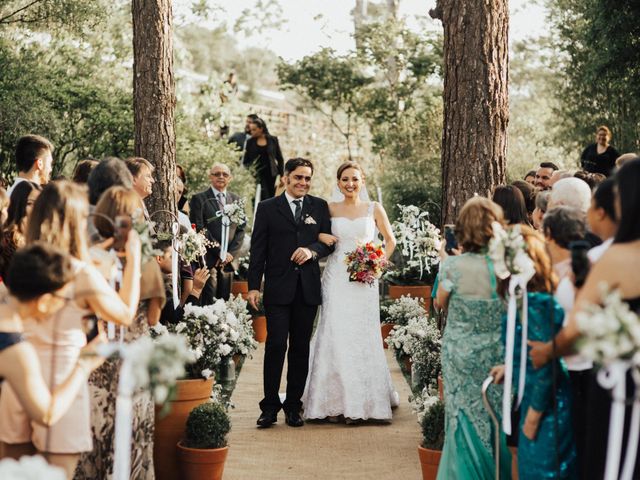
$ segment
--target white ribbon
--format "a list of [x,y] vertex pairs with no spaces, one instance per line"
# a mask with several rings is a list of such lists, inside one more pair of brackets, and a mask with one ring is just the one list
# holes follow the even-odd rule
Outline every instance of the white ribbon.
[[521,291],[523,296],[521,319],[522,326],[519,380],[517,396],[517,406],[521,403],[523,397],[524,391],[526,372],[527,350],[528,307],[526,286],[529,279],[519,275],[512,275],[509,282],[509,300],[507,316],[506,342],[505,353],[505,370],[504,385],[502,407],[502,419],[503,431],[508,435],[512,433],[511,416],[511,402],[513,374],[513,367],[515,340],[516,319],[517,313],[517,301],[516,292]]
[[172,229],[172,293],[173,303],[174,309],[178,308],[180,300],[178,293],[178,279],[179,275],[178,268],[178,252],[180,247],[180,243],[178,235],[180,226],[177,222],[173,222],[171,229]]
[[255,221],[258,205],[260,201],[261,193],[261,185],[257,183],[256,190],[253,213],[253,221],[255,224]]
[[228,248],[230,230],[229,228],[231,223],[229,217],[223,214],[221,218],[221,223],[222,227],[221,234],[220,259],[224,262],[226,259]]
[[[612,391],[612,402],[609,425],[606,466],[604,480],[617,480],[620,466],[624,427],[626,392],[626,373],[632,366],[630,362],[622,360],[618,360],[601,368],[597,377],[598,381],[603,388]],[[640,376],[634,368],[631,373],[635,384],[635,390],[630,429],[624,465],[620,480],[632,480],[638,445],[638,439],[640,431],[640,400],[637,394],[640,384]]]
[[127,480],[130,478],[131,446],[133,417],[132,408],[132,397],[135,384],[132,369],[131,360],[124,357],[120,371],[120,373],[116,403],[114,444],[114,480]]

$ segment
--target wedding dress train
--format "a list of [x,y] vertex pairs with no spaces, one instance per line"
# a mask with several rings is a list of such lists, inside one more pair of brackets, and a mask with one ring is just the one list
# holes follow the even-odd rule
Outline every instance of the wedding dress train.
[[390,420],[392,416],[391,408],[398,405],[398,394],[394,390],[382,343],[380,328],[379,293],[377,281],[373,286],[350,281],[344,260],[346,252],[354,250],[357,244],[375,240],[375,223],[373,215],[373,203],[369,203],[368,216],[353,219],[338,217],[332,217],[332,234],[338,238],[335,252],[329,256],[322,278],[322,292],[323,300],[319,322],[311,343],[308,376],[303,401],[305,419],[320,419],[341,415],[349,419],[367,419]]

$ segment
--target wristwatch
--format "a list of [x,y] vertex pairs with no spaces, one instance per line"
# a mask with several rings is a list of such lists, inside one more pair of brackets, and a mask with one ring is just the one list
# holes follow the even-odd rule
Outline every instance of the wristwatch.
[[317,252],[313,251],[315,250],[309,249],[311,253],[312,257],[313,262],[314,261],[317,261],[318,257],[318,256]]

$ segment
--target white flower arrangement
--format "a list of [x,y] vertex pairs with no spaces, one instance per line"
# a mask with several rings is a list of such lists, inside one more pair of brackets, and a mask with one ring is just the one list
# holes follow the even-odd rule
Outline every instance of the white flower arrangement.
[[397,325],[407,325],[410,319],[415,318],[419,318],[427,316],[423,299],[409,296],[403,296],[400,298],[395,300],[391,305],[385,306],[381,306],[381,313],[384,317],[386,323],[394,323]]
[[393,349],[397,356],[414,356],[420,348],[421,343],[432,342],[440,345],[441,341],[440,337],[440,333],[434,321],[428,318],[424,313],[421,316],[409,319],[406,325],[396,325],[385,340],[389,347]]
[[33,456],[23,456],[17,461],[11,458],[5,458],[0,461],[0,479],[23,480],[40,480],[44,479],[51,480],[66,480],[66,474],[63,469],[52,465],[49,465],[43,457],[39,455]]
[[619,290],[609,291],[605,283],[600,286],[603,305],[591,305],[576,315],[577,325],[583,336],[578,343],[578,348],[581,354],[602,365],[607,365],[617,360],[626,360],[636,367],[640,367],[640,317],[630,309],[628,304],[622,300]]
[[159,250],[154,248],[154,240],[152,232],[155,229],[156,223],[145,219],[142,210],[138,209],[132,216],[132,228],[139,234],[141,245],[141,262],[143,265],[147,262],[153,260],[157,256],[163,253]]
[[226,302],[220,299],[211,305],[199,306],[188,304],[184,307],[184,316],[182,321],[168,327],[168,331],[185,336],[189,349],[195,356],[195,362],[187,368],[189,378],[207,378],[213,374],[224,358],[237,354],[248,355],[258,346],[253,337],[253,330],[251,324],[251,317],[248,312],[246,301],[239,297],[232,297]]
[[227,217],[231,223],[238,225],[242,225],[246,223],[247,219],[245,208],[245,200],[241,198],[236,201],[231,203],[226,204],[218,213],[217,211],[218,216]]
[[112,343],[101,347],[101,353],[107,356],[117,353],[123,360],[130,362],[135,389],[148,389],[151,393],[156,404],[164,404],[171,396],[175,389],[177,379],[185,377],[185,365],[194,362],[196,358],[192,351],[188,347],[185,338],[179,335],[169,333],[164,327],[160,328],[156,326],[152,337],[142,337],[132,343],[126,344]]
[[392,229],[397,241],[404,260],[404,266],[400,273],[390,273],[389,278],[404,277],[418,277],[412,280],[420,281],[434,275],[434,268],[440,263],[439,252],[441,244],[439,229],[428,220],[429,213],[413,205],[406,206],[398,205],[401,214],[399,219],[393,222]]
[[190,229],[179,236],[179,252],[182,259],[187,263],[195,262],[207,254],[207,248],[216,246],[216,244],[207,238],[204,229],[200,232]]
[[440,402],[438,390],[436,385],[428,385],[423,388],[422,391],[414,396],[411,401],[412,412],[418,416],[418,422],[422,422],[424,416],[432,407]]
[[496,276],[500,279],[505,279],[512,275],[522,275],[527,281],[535,275],[535,267],[533,262],[526,250],[526,244],[520,230],[520,225],[516,225],[506,230],[497,222],[492,223],[493,236],[489,242],[489,256],[493,263]]

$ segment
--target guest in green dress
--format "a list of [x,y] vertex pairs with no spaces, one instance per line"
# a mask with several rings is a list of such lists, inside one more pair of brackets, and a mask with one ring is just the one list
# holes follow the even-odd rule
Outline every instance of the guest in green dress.
[[[528,357],[524,393],[520,409],[520,422],[518,446],[518,475],[520,480],[541,480],[545,479],[564,480],[577,479],[576,455],[571,418],[571,387],[568,372],[562,358],[551,362],[536,370]],[[541,234],[526,226],[520,226],[526,245],[527,252],[533,261],[536,273],[527,285],[528,339],[532,341],[547,342],[562,328],[564,313],[553,295],[557,280]],[[520,365],[520,340],[522,325],[518,311],[515,336],[513,384],[517,390]],[[503,371],[502,367],[492,370],[498,380],[502,379]],[[506,295],[508,280],[502,282],[499,289],[502,294]],[[503,331],[506,331],[506,315],[504,315]]]
[[[492,366],[502,362],[501,323],[504,310],[503,301],[498,297],[493,266],[486,252],[488,243],[492,236],[492,222],[503,222],[503,213],[498,205],[483,197],[474,197],[465,204],[456,223],[456,237],[463,253],[445,258],[440,267],[438,292],[436,297],[438,306],[448,309],[446,325],[443,337],[442,355],[445,413],[445,440],[437,478],[441,480],[479,480],[495,478],[494,428],[482,402],[481,387]],[[511,459],[503,434],[500,449],[500,479],[511,479]],[[492,404],[498,407],[501,391],[494,389],[490,392]]]

